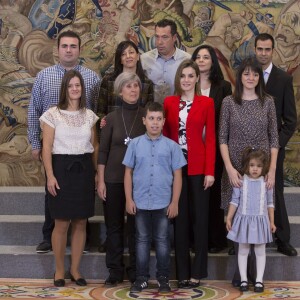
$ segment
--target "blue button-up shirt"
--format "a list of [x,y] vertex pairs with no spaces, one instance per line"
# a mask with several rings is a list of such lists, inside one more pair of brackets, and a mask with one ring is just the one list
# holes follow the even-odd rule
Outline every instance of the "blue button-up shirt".
[[[40,134],[41,133],[39,120],[40,116],[52,106],[58,105],[60,90],[62,79],[66,71],[60,64],[58,64],[46,68],[38,73],[32,89],[28,112],[28,139],[32,146],[32,149],[41,149]],[[87,105],[87,108],[91,109],[95,112],[97,109],[100,85],[100,77],[95,72],[80,65],[76,65],[73,69],[79,71],[83,78],[85,85]]]
[[152,210],[164,208],[168,206],[171,200],[172,195],[173,175],[174,171],[181,168],[186,165],[186,161],[184,157],[181,149],[178,144],[162,135],[156,139],[152,140],[146,134],[136,138],[131,141],[124,157],[123,164],[128,167],[133,169],[133,199],[138,209]]

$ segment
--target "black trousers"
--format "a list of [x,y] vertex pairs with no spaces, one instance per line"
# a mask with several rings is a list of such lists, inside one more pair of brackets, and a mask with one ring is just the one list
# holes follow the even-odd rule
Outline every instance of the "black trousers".
[[[106,265],[109,270],[110,276],[119,280],[123,280],[124,276],[124,265],[123,261],[124,243],[124,227],[125,222],[124,218],[126,201],[124,187],[124,183],[106,183],[106,201],[103,200],[104,214],[107,233],[106,240]],[[135,218],[131,215],[127,215],[127,227],[128,245],[130,257],[129,266],[127,269],[127,273],[130,280],[135,280]]]
[[[43,234],[43,240],[49,242],[51,245],[51,240],[52,232],[54,228],[54,221],[51,217],[50,212],[48,205],[48,201],[49,201],[46,191],[45,198],[45,219],[42,230]],[[44,188],[47,189],[47,188],[48,187]]]
[[274,219],[276,227],[277,227],[275,235],[280,242],[284,242],[288,243],[290,240],[290,226],[284,198],[284,172],[283,167],[285,156],[285,149],[280,147],[278,154],[276,170],[275,181],[275,206]]
[[[199,279],[207,277],[208,243],[208,221],[209,199],[209,190],[204,191],[203,187],[204,181],[204,175],[187,176],[183,175],[183,181],[182,190],[179,202],[179,213],[174,222],[174,229],[176,264],[177,279],[180,281],[192,278]],[[190,251],[190,234],[191,229],[193,233],[195,256],[191,264]]]
[[213,185],[210,189],[209,212],[208,238],[208,248],[224,248],[227,246],[226,229],[224,218],[224,210],[220,208],[221,204],[221,180],[224,166],[222,158],[219,150],[217,148],[216,156],[215,181]]

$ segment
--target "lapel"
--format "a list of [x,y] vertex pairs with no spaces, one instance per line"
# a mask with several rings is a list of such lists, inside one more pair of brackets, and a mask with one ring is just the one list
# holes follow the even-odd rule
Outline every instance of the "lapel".
[[276,82],[277,80],[277,68],[273,63],[273,66],[266,85],[266,90],[269,94],[271,92],[269,92],[272,87],[273,86],[279,83],[280,82]]
[[202,101],[200,96],[196,95],[195,94],[192,106],[189,112],[187,120],[188,120],[193,117],[194,114],[197,114],[198,115],[199,108],[201,107],[200,102]]
[[216,87],[215,83],[212,83],[211,86],[210,90],[209,97],[215,99],[217,94],[218,90]]

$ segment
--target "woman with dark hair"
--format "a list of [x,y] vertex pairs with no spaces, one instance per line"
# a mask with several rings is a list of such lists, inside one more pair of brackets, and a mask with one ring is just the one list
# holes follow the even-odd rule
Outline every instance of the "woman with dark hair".
[[[115,285],[123,281],[124,275],[124,264],[123,260],[124,244],[124,218],[126,198],[125,200],[124,181],[125,168],[122,162],[128,145],[132,139],[145,133],[145,128],[142,121],[144,114],[144,108],[139,105],[140,94],[141,90],[141,82],[138,76],[134,73],[122,72],[114,82],[114,93],[119,96],[122,102],[121,107],[108,114],[106,118],[107,124],[101,129],[98,163],[98,180],[97,191],[99,196],[103,201],[104,213],[106,229],[106,265],[109,270],[109,277],[105,280],[105,285]],[[127,221],[128,242],[129,254],[129,265],[126,270],[128,278],[131,282],[135,282],[135,221],[134,216],[127,214]]]
[[201,95],[207,96],[213,98],[215,106],[215,125],[217,141],[216,146],[216,157],[215,182],[210,191],[209,212],[208,252],[212,253],[217,253],[227,247],[226,230],[224,220],[224,211],[220,208],[221,204],[221,180],[224,164],[220,153],[218,139],[219,121],[221,106],[223,99],[227,96],[232,94],[231,84],[225,80],[218,61],[217,56],[213,48],[208,45],[201,45],[196,49],[192,55],[192,60],[196,62],[199,68],[200,73],[199,82],[199,87],[201,91]]
[[[179,144],[188,163],[183,169],[182,190],[179,203],[179,213],[174,221],[176,265],[178,284],[178,288],[197,288],[200,284],[200,279],[207,277],[208,223],[209,197],[210,189],[214,182],[215,153],[216,149],[215,140],[215,116],[213,99],[198,94],[199,68],[197,64],[191,60],[185,60],[178,67],[175,78],[175,96],[170,96],[165,98],[164,103],[165,115],[166,119],[163,130],[163,134]],[[192,264],[190,254],[190,232],[193,232],[195,254]]]
[[[148,101],[153,101],[153,85],[152,81],[147,78],[143,71],[137,46],[131,41],[123,41],[118,44],[115,55],[114,69],[113,72],[106,74],[101,82],[99,98],[98,116],[102,119],[110,112],[116,109],[122,105],[122,100],[119,96],[114,94],[114,82],[117,77],[123,72],[134,73],[138,75],[142,83],[141,94],[138,102],[143,108]],[[106,122],[101,122],[102,127]]]
[[[223,172],[221,187],[221,207],[227,211],[232,195],[233,187],[241,187],[242,155],[244,148],[251,147],[265,151],[270,158],[270,165],[269,170],[265,178],[267,188],[273,188],[275,181],[275,175],[277,155],[279,147],[275,103],[272,97],[265,93],[265,85],[261,65],[257,62],[255,58],[248,58],[242,62],[236,74],[236,88],[234,94],[225,98],[222,104],[220,119],[219,141],[221,154],[223,159],[225,168]],[[237,268],[232,284],[238,286],[240,281]],[[237,245],[235,242],[235,252],[238,253]]]
[[95,123],[99,119],[91,110],[86,108],[85,88],[83,79],[79,71],[71,70],[66,72],[62,80],[59,103],[45,112],[40,118],[41,126],[43,133],[43,140],[42,157],[46,173],[47,187],[46,191],[49,201],[50,216],[56,221],[52,235],[52,243],[55,259],[54,285],[60,287],[65,285],[64,275],[65,277],[64,259],[68,230],[70,223],[72,229],[71,238],[71,261],[70,272],[71,278],[77,285],[84,286],[88,283],[80,276],[79,267],[86,239],[86,220],[94,215],[95,191],[95,180],[96,160],[93,156],[96,137]]

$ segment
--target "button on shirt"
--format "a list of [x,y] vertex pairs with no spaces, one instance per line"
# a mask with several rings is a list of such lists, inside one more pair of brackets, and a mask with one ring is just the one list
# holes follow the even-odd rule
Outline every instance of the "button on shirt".
[[147,76],[154,84],[154,100],[162,104],[166,96],[173,95],[174,93],[174,85],[175,75],[178,67],[183,60],[190,59],[191,55],[184,51],[177,48],[176,49],[172,57],[167,60],[163,58],[159,55],[157,48],[142,54],[141,59],[142,66]]
[[138,209],[151,210],[165,208],[170,204],[172,195],[173,175],[174,171],[181,168],[186,165],[186,161],[178,144],[162,135],[156,139],[152,140],[146,134],[132,140],[129,145],[124,158],[123,163],[126,166],[133,169],[133,199]]
[[[66,71],[60,64],[58,64],[46,68],[38,73],[32,89],[31,97],[28,110],[28,137],[33,149],[41,149],[40,134],[40,125],[39,120],[40,116],[52,106],[58,105],[59,100],[59,96],[62,79]],[[100,85],[100,77],[95,72],[80,65],[76,65],[73,69],[79,71],[83,78],[85,84],[87,104],[87,107],[95,112],[97,107]]]

